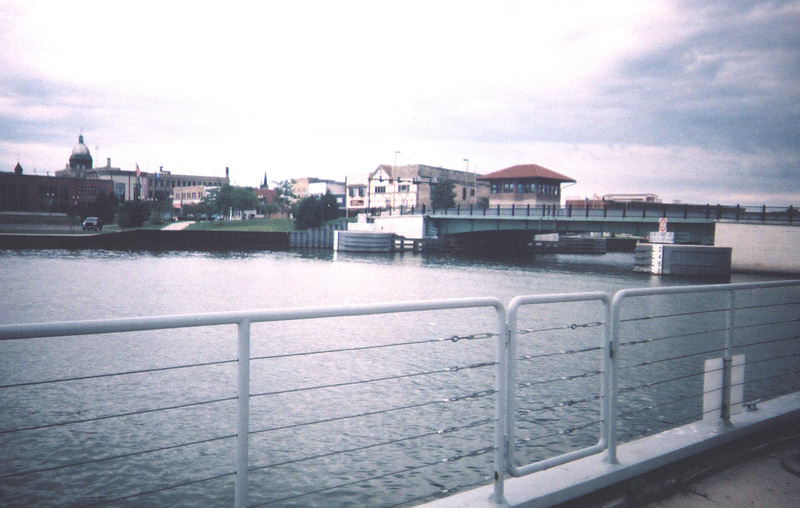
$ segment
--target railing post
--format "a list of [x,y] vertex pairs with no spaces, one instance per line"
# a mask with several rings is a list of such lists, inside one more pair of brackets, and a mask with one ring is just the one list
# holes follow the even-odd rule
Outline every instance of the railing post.
[[511,207],[511,216],[514,216],[515,214],[515,204],[512,204]]
[[735,294],[734,290],[728,290],[728,308],[726,316],[726,324],[725,347],[723,362],[723,376],[722,411],[721,418],[726,421],[729,421],[731,416],[732,377],[732,355],[735,324]]
[[762,219],[761,217],[762,222],[765,222],[766,218],[766,205],[763,205],[762,208]]
[[606,383],[608,391],[606,397],[607,434],[606,439],[608,450],[606,461],[611,464],[618,464],[617,451],[617,437],[616,433],[618,406],[618,382],[619,350],[619,333],[621,306],[623,299],[619,293],[613,297],[611,304],[609,337],[608,346],[609,371]]
[[245,320],[238,323],[238,368],[237,391],[237,414],[236,467],[235,492],[234,508],[245,508],[247,504],[248,464],[249,422],[250,360],[250,320]]
[[496,355],[497,367],[496,371],[495,444],[494,484],[493,493],[490,498],[498,507],[508,505],[504,495],[504,479],[509,469],[508,458],[509,449],[508,428],[513,423],[509,410],[509,382],[510,362],[514,361],[509,352],[510,348],[510,335],[507,314],[503,306],[496,308],[497,312],[498,339]]

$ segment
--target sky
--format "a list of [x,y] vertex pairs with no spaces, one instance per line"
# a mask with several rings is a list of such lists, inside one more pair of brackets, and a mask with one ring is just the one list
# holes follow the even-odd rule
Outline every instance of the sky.
[[98,167],[110,158],[114,167],[152,171],[162,168],[177,174],[221,176],[229,166],[233,184],[257,187],[266,174],[270,182],[302,177],[342,180],[349,175],[364,174],[382,164],[424,164],[485,174],[518,164],[538,164],[577,180],[561,194],[580,197],[617,193],[655,193],[665,202],[800,205],[800,0],[790,1],[494,1],[252,1],[202,2],[174,1],[0,0],[0,171],[12,171],[18,161],[26,173],[51,174],[64,167],[81,133]]

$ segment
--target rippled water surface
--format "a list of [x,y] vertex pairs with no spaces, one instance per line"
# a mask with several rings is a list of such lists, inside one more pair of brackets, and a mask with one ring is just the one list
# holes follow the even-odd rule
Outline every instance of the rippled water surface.
[[[274,506],[397,506],[488,482],[492,472],[494,363],[496,319],[491,308],[254,324],[251,335],[250,505]],[[222,326],[121,334],[4,341],[0,346],[0,503],[4,506],[233,506],[237,328]],[[307,252],[251,253],[177,253],[37,251],[0,253],[0,324],[298,307],[491,296],[507,303],[514,295],[599,291],[687,282],[632,273],[632,255],[560,256],[506,259],[409,254],[366,255]],[[519,433],[522,442],[520,458],[527,462],[596,440],[597,386],[597,323],[604,318],[598,306],[587,304],[522,313],[520,326],[531,336],[520,343],[520,354],[532,357],[546,350],[587,350],[583,353],[520,363]],[[574,376],[570,385],[548,385],[553,377]],[[563,401],[571,401],[577,410],[563,413]],[[534,406],[551,408],[532,414],[525,412]],[[630,425],[649,427],[645,420]],[[736,276],[735,281],[760,279]]]

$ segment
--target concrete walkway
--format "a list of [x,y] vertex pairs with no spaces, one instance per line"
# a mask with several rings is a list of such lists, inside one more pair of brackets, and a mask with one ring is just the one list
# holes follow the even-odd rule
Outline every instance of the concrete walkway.
[[189,226],[190,225],[195,223],[195,221],[183,221],[179,222],[175,222],[165,227],[161,229],[163,230],[182,230]]
[[742,508],[747,507],[792,508],[800,506],[800,475],[800,445],[796,439],[794,442],[770,447],[750,457],[738,461],[733,465],[687,486],[680,492],[667,499],[647,504],[647,508]]

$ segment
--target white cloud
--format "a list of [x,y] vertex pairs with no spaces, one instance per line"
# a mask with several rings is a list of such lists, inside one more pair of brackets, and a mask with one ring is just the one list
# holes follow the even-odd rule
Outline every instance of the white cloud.
[[[152,169],[162,165],[179,173],[218,174],[230,165],[236,183],[255,185],[267,171],[271,180],[302,176],[340,177],[388,163],[400,149],[402,161],[461,168],[465,157],[483,173],[519,163],[535,162],[579,179],[575,192],[662,192],[669,199],[694,200],[775,197],[775,181],[797,170],[796,132],[800,110],[796,30],[787,28],[800,19],[800,1],[743,7],[715,4],[660,1],[576,2],[234,2],[210,6],[193,2],[39,1],[0,4],[0,170],[16,163],[17,154],[27,166],[62,168],[81,128],[99,163],[111,156],[115,165]],[[753,191],[745,193],[721,182],[746,181]],[[796,188],[789,183],[780,198],[791,201]],[[688,174],[699,176],[692,186],[685,185]]]

